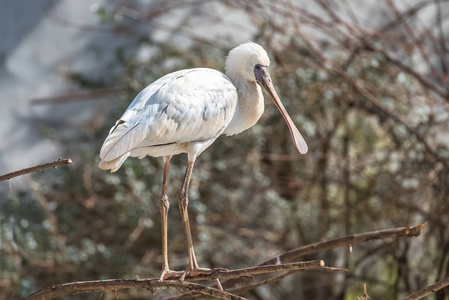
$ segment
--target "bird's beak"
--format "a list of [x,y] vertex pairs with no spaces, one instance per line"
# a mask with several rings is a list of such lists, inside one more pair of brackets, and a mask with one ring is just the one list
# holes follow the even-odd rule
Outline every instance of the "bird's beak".
[[257,82],[270,94],[274,102],[284,118],[287,124],[291,134],[294,143],[296,147],[301,154],[307,153],[308,147],[304,139],[295,125],[292,120],[282,103],[273,86],[268,67],[264,66],[259,66],[261,67],[255,69],[255,74]]

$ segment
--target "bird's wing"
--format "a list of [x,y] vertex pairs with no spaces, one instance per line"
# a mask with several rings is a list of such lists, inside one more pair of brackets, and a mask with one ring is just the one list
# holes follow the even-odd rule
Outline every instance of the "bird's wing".
[[137,147],[161,145],[173,143],[181,143],[197,141],[206,141],[217,136],[230,122],[234,114],[237,101],[237,92],[233,84],[223,73],[210,69],[192,69],[183,70],[166,75],[153,83],[140,92],[110,132],[104,143],[100,152],[100,157],[107,161],[114,159],[128,152]]

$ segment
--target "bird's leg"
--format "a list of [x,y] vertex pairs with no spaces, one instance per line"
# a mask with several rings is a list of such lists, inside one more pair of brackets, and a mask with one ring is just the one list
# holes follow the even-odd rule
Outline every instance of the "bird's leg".
[[167,234],[167,219],[169,207],[169,203],[167,193],[168,178],[169,168],[169,163],[172,156],[164,156],[164,171],[162,187],[162,192],[160,202],[161,225],[162,229],[162,255],[163,253],[162,272],[159,279],[161,282],[170,276],[178,274],[182,274],[182,272],[177,272],[169,270],[168,257]]
[[[191,233],[189,220],[188,213],[188,191],[192,172],[194,163],[194,161],[188,160],[187,166],[184,180],[180,194],[179,202],[178,203],[182,218],[185,228],[185,232],[187,239],[187,243],[189,259],[189,265],[187,269],[189,271],[197,270],[199,269],[194,251]],[[185,276],[183,273],[181,280],[183,280]]]
[[[182,281],[184,280],[186,275],[191,275],[191,276],[203,274],[210,274],[223,269],[222,268],[214,269],[199,268],[196,258],[193,245],[187,207],[188,209],[188,190],[194,163],[194,160],[189,160],[187,166],[184,180],[180,194],[179,202],[179,206],[183,222],[185,227],[185,231],[187,239],[187,243],[189,259],[189,264],[186,270],[179,279]],[[220,283],[218,279],[216,279],[216,284],[219,289],[223,290]]]

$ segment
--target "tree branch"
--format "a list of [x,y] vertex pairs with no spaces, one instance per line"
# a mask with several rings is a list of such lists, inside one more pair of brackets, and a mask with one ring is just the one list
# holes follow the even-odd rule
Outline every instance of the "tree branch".
[[162,282],[157,279],[153,278],[151,279],[118,279],[89,281],[84,281],[55,285],[35,293],[23,299],[24,300],[43,300],[52,299],[68,295],[110,291],[131,288],[141,288],[153,291],[162,289],[175,290],[183,292],[191,292],[214,297],[219,299],[234,300],[245,300],[245,298],[223,291],[213,288],[190,282],[173,281],[171,280]]
[[217,271],[210,274],[203,274],[190,277],[186,277],[189,281],[193,281],[211,279],[231,279],[245,277],[250,277],[256,275],[275,272],[304,270],[317,269],[325,267],[325,264],[323,260],[314,260],[312,261],[298,262],[292,263],[280,264],[264,265],[245,268],[233,270],[229,270],[221,269]]
[[[353,245],[370,240],[392,238],[404,236],[417,236],[421,234],[422,228],[428,224],[424,223],[414,227],[406,227],[370,232],[348,236],[324,242],[315,243],[294,249],[269,260],[258,266],[234,270],[221,270],[204,275],[188,276],[185,278],[190,281],[213,279],[232,279],[246,277],[251,277],[258,274],[288,271],[283,275],[287,276],[290,272],[298,270],[318,270],[345,271],[345,269],[335,268],[326,268],[321,260],[281,264],[280,262],[292,259],[319,251],[347,245]],[[245,299],[238,296],[209,287],[187,282],[171,281],[171,280],[160,282],[154,279],[118,279],[91,281],[77,282],[56,285],[37,292],[24,299],[25,300],[36,300],[51,299],[67,295],[74,294],[123,289],[135,287],[152,290],[165,289],[177,290],[190,293],[197,293],[211,296],[221,299]],[[449,278],[446,279],[418,292],[425,296],[425,291],[434,291],[440,289],[449,284]],[[282,279],[285,276],[276,276],[274,280]],[[270,282],[273,280],[266,280],[261,284]],[[254,286],[261,286],[259,282]],[[408,300],[415,299],[421,298],[408,298]]]
[[403,299],[405,300],[414,300],[421,299],[445,287],[449,285],[449,277],[447,277],[431,285],[419,290],[408,296]]
[[[234,282],[243,283],[240,286],[227,289],[226,290],[232,293],[236,293],[238,294],[246,291],[251,290],[264,285],[269,284],[282,279],[294,273],[298,270],[311,271],[341,272],[345,272],[348,270],[343,268],[329,267],[324,266],[324,262],[322,261],[310,261],[313,262],[323,262],[319,266],[313,267],[312,266],[299,269],[293,267],[291,269],[286,266],[291,265],[295,265],[303,263],[294,263],[290,264],[274,265],[281,268],[276,268],[277,271],[282,272],[281,274],[265,279],[257,281],[253,281],[254,278],[251,276],[242,276],[238,282],[236,278],[234,281],[230,280],[224,283]],[[170,298],[167,300],[180,300],[195,299],[198,297],[192,293],[189,293],[184,295],[176,297]],[[250,279],[253,282],[249,283]],[[269,267],[274,267],[272,265]]]
[[[270,265],[289,265],[287,264],[282,264],[282,262],[290,261],[302,256],[318,252],[323,250],[327,250],[338,247],[349,245],[353,245],[371,240],[375,240],[391,238],[420,236],[422,230],[427,224],[427,222],[414,227],[402,227],[351,235],[327,241],[307,245],[293,249],[277,256],[260,264],[259,266]],[[283,278],[291,274],[291,272],[286,272],[282,274],[262,281],[252,283],[252,285],[235,287],[243,281],[240,279],[232,279],[228,280],[223,283],[224,288],[228,289],[232,292],[242,292]],[[321,267],[315,270],[342,271],[346,269]],[[180,299],[194,299],[191,294],[186,297],[181,297]]]
[[385,239],[390,238],[419,236],[422,230],[427,224],[427,222],[414,227],[403,227],[391,229],[369,232],[347,236],[327,241],[307,245],[293,249],[264,262],[260,265],[267,265],[290,261],[302,256],[318,252],[319,251],[326,250],[347,245],[353,245],[371,240]]
[[[117,279],[75,282],[55,285],[39,291],[27,297],[23,300],[37,300],[52,299],[66,295],[106,291],[133,288],[142,288],[152,290],[165,289],[176,290],[187,293],[193,293],[206,295],[221,299],[244,299],[244,298],[213,288],[188,282],[182,282],[174,280],[168,280],[161,282],[156,279],[152,278],[150,279]],[[260,274],[286,271],[291,272],[301,270],[320,270],[345,271],[345,269],[325,267],[324,261],[320,260],[300,262],[285,264],[259,266],[233,270],[219,270],[209,274],[193,276],[186,276],[186,280],[191,281],[238,278],[245,277],[250,277]]]
[[[248,284],[242,286],[229,289],[229,292],[235,293],[239,293],[257,288],[258,287],[278,281],[294,273],[294,271],[287,271],[279,275],[272,277],[259,281]],[[318,271],[337,272],[345,272],[348,270],[343,268],[329,267],[323,267],[321,268],[311,269],[309,270],[305,269],[305,271],[313,271],[320,270]]]
[[46,163],[27,168],[16,171],[9,173],[0,176],[0,182],[3,181],[7,180],[30,173],[37,172],[47,168],[55,168],[59,166],[72,164],[72,160],[70,159],[63,159],[59,158],[58,160],[48,163]]

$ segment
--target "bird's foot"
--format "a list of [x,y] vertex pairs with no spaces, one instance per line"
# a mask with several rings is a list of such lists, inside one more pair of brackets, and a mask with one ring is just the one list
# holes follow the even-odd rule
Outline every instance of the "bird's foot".
[[159,281],[164,281],[172,277],[180,277],[184,275],[185,273],[185,271],[175,271],[171,270],[168,268],[164,268],[160,276]]

